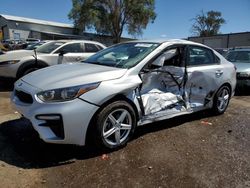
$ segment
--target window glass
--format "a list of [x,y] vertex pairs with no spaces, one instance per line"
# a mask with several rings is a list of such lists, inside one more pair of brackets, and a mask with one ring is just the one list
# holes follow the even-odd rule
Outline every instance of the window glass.
[[86,43],[85,44],[85,51],[88,52],[95,52],[99,51],[98,47],[94,44]]
[[104,48],[102,46],[98,45],[96,45],[99,50],[102,50]]
[[151,43],[143,42],[135,43],[137,42],[133,42],[129,43],[126,43],[118,44],[109,48],[107,48],[101,51],[90,57],[86,60],[83,62],[87,63],[98,64],[108,66],[123,68],[130,68],[136,65],[137,64],[160,45],[159,43]]
[[80,43],[70,43],[72,44],[68,44],[62,47],[55,52],[56,53],[60,53],[60,51],[63,51],[65,53],[82,53],[83,51],[83,50]]
[[226,54],[226,58],[228,61],[235,62],[246,63],[250,63],[250,51],[229,51],[227,55]]
[[192,46],[190,47],[189,47],[187,63],[187,65],[191,66],[195,66],[204,65],[214,64],[216,63],[214,59],[214,55],[212,51],[208,49],[200,47],[196,47]]
[[49,42],[42,45],[36,49],[37,52],[42,53],[50,53],[64,44],[66,43],[64,42],[60,42],[56,41],[54,42]]

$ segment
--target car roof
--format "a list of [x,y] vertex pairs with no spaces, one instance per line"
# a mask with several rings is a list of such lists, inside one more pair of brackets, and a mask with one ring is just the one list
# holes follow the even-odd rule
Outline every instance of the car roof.
[[88,43],[97,44],[102,46],[105,47],[105,45],[97,41],[83,40],[76,40],[68,39],[70,40],[64,39],[62,40],[53,40],[48,42],[56,42],[71,43],[80,42],[84,43]]
[[149,39],[145,40],[138,40],[128,41],[124,43],[136,42],[135,43],[141,42],[154,43],[159,43],[163,44],[163,43],[167,44],[165,43],[174,44],[183,44],[192,45],[196,45],[212,49],[213,48],[211,48],[200,43],[198,43],[182,39]]

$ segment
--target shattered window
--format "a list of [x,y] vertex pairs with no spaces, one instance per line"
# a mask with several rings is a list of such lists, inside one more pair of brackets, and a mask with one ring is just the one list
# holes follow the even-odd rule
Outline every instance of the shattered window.
[[212,51],[208,49],[200,47],[195,47],[193,46],[189,48],[188,54],[187,65],[195,66],[213,64],[215,63],[214,59],[214,55]]

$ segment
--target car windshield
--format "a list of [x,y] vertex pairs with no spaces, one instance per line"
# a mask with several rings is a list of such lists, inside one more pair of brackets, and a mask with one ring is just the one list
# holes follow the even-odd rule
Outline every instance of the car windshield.
[[49,42],[42,45],[37,48],[36,51],[40,53],[50,53],[56,49],[66,43],[64,42],[55,41],[53,42]]
[[121,68],[130,68],[136,65],[137,64],[144,58],[160,45],[159,43],[137,42],[139,43],[134,42],[128,43],[119,44],[103,50],[84,61],[82,62],[96,64]]
[[37,48],[46,42],[39,42],[35,43],[30,45],[29,44],[27,48],[24,49],[28,50],[33,50]]
[[229,61],[235,63],[233,62],[238,63],[250,63],[250,51],[229,51],[226,56],[226,59]]

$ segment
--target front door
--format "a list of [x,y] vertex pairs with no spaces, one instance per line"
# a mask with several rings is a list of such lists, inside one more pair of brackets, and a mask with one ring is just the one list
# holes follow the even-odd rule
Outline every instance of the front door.
[[185,48],[182,46],[175,46],[167,49],[151,62],[150,62],[148,66],[143,69],[140,75],[142,80],[142,85],[140,89],[140,102],[143,109],[144,114],[144,118],[148,119],[152,119],[160,117],[165,116],[170,113],[177,113],[185,110],[184,89],[185,70],[184,63],[184,54]]

